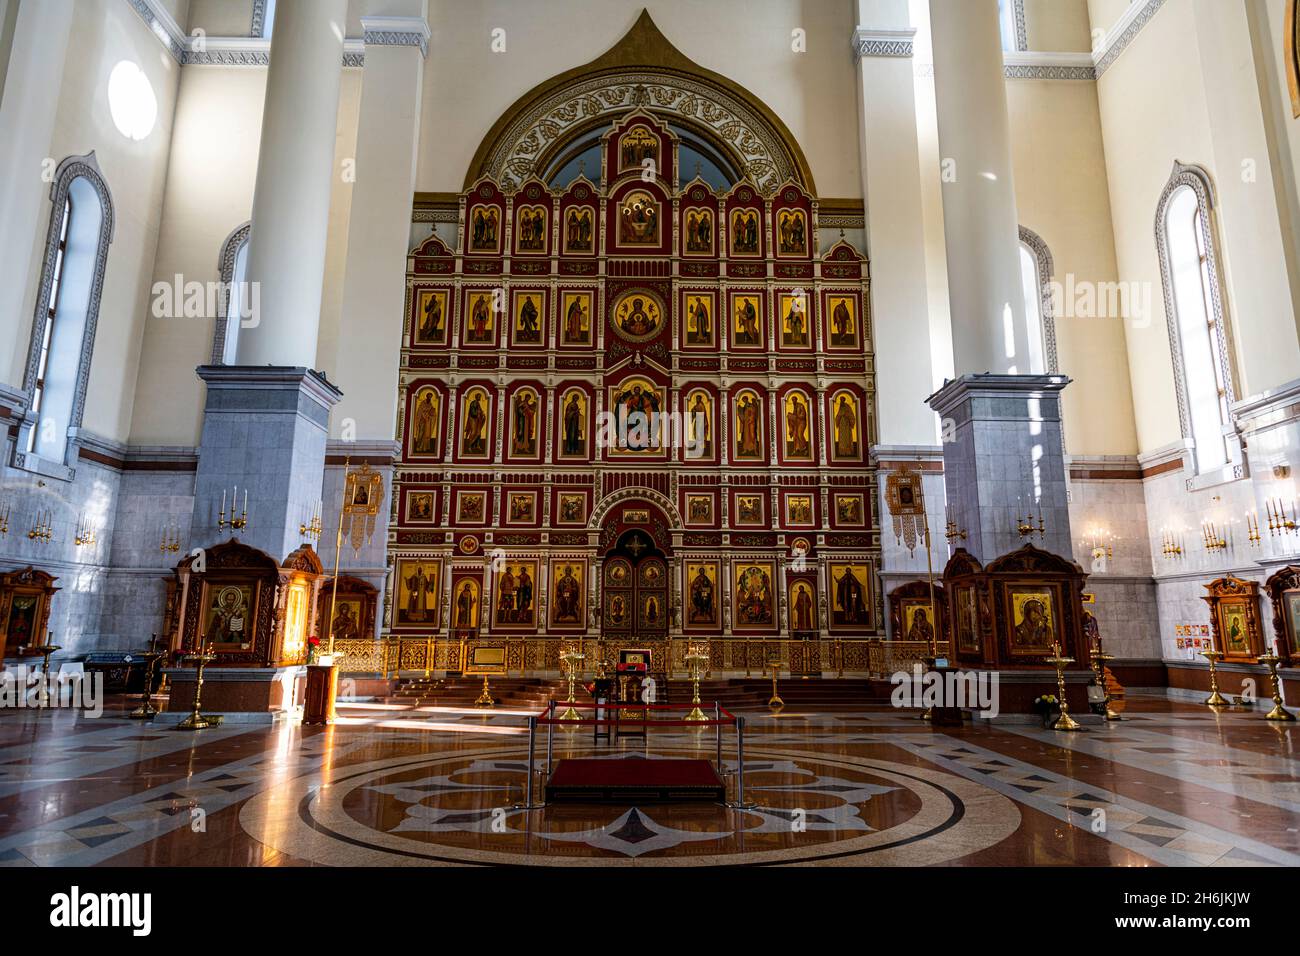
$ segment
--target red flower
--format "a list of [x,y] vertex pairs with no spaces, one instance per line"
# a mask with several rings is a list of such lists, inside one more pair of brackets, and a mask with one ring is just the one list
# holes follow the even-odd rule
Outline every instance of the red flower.
[[319,638],[313,635],[308,638],[307,641],[308,645],[313,647],[317,646],[321,643]]

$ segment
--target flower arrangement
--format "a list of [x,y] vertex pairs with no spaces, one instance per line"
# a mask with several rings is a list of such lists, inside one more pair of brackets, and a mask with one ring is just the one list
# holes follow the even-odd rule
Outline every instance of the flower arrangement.
[[321,642],[318,636],[312,635],[307,638],[307,665],[315,664],[319,647]]
[[1054,694],[1045,694],[1039,696],[1034,699],[1033,704],[1035,710],[1045,722],[1054,718],[1059,711],[1059,700]]

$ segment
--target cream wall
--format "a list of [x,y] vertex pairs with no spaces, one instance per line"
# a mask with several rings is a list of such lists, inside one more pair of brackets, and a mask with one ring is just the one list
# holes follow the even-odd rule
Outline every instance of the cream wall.
[[[176,274],[204,283],[218,281],[220,248],[230,232],[250,218],[257,163],[266,75],[265,68],[191,66],[184,68],[177,113],[178,136],[170,165],[161,227],[163,239],[151,281],[172,283]],[[148,315],[143,350],[145,358],[137,387],[137,410],[130,437],[132,445],[198,444],[205,390],[193,372],[197,366],[210,362],[215,318],[158,318]],[[342,77],[335,167],[317,364],[329,375],[337,365],[336,347],[351,187],[341,173],[342,160],[355,154],[356,108],[364,71],[346,68]]]
[[1123,15],[1133,2],[1145,2],[1145,0],[1087,0],[1089,19],[1092,28],[1104,31],[1110,30]]
[[252,20],[253,0],[190,0],[188,21],[179,21],[183,26],[188,22],[188,27],[191,31],[196,28],[203,29],[208,36],[249,36]]
[[[1248,395],[1297,377],[1300,355],[1257,90],[1243,5],[1208,0],[1168,0],[1097,83],[1119,277],[1151,290],[1152,317],[1128,322],[1129,363],[1139,448],[1149,452],[1181,439],[1154,229],[1155,208],[1176,160],[1206,166],[1216,184],[1221,257],[1230,323],[1236,343],[1239,395]],[[1254,180],[1242,176],[1246,159],[1254,163]]]
[[1089,52],[1092,48],[1088,4],[1085,0],[1023,0],[1028,49],[1032,51],[1071,52]]
[[[54,161],[93,151],[113,197],[115,229],[108,256],[82,428],[110,439],[125,442],[130,430],[141,339],[158,236],[158,226],[172,132],[172,118],[180,69],[130,6],[117,0],[78,0],[51,147]],[[149,135],[139,142],[126,139],[112,123],[106,91],[111,70],[122,60],[134,61],[147,77],[157,101],[157,123]],[[39,283],[38,275],[31,276],[20,317],[20,351],[25,355]],[[39,234],[33,237],[33,263],[42,262],[48,207]]]
[[[758,5],[750,0],[715,0],[709,3],[671,3],[660,0],[548,0],[545,4],[487,0],[473,4],[431,3],[428,20],[433,36],[426,71],[417,190],[458,191],[483,136],[520,95],[551,76],[588,62],[611,48],[632,26],[645,7],[669,41],[694,61],[735,81],[771,108],[786,124],[806,154],[821,197],[862,197],[854,119],[857,114],[854,66],[849,44],[855,20],[851,0],[773,0]],[[808,53],[791,53],[791,30],[805,29]],[[506,28],[507,52],[491,52],[491,30]]]
[[[1095,84],[1086,81],[1008,80],[1007,95],[1013,130],[1012,147],[1019,223],[1037,233],[1046,243],[1054,259],[1055,280],[1067,286],[1070,278],[1076,283],[1111,283],[1117,278],[1107,179]],[[1134,454],[1137,450],[1123,320],[1116,316],[1060,314],[1055,322],[1060,371],[1075,380],[1064,392],[1062,408],[1066,448],[1071,455],[1105,455]]]

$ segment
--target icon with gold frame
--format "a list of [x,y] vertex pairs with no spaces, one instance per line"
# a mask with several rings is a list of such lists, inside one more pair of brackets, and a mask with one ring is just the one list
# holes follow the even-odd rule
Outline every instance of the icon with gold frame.
[[413,341],[416,346],[447,346],[450,323],[449,302],[449,292],[445,289],[420,288],[415,290],[415,296],[413,322],[414,327]]

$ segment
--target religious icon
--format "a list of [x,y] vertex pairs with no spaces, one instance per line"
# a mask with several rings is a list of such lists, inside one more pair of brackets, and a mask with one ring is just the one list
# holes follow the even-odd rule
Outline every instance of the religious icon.
[[979,654],[981,650],[981,646],[977,624],[976,596],[974,588],[967,586],[957,590],[955,596],[956,618],[956,636],[958,649],[963,652]]
[[617,628],[627,627],[631,624],[627,602],[628,598],[622,594],[614,594],[609,597],[605,612],[605,623],[609,626]]
[[1290,653],[1292,657],[1300,655],[1300,591],[1288,591],[1283,595],[1290,638],[1291,649]]
[[763,459],[763,413],[761,400],[753,390],[746,390],[737,394],[734,415],[733,459],[739,460],[759,461]]
[[778,256],[807,256],[807,232],[805,216],[803,210],[784,210],[779,213],[777,222],[778,242]]
[[590,207],[570,207],[564,221],[563,253],[568,254],[584,254],[593,252],[593,232],[594,210]]
[[464,578],[458,580],[453,586],[453,627],[457,630],[474,630],[478,625],[480,603],[478,583],[471,579]]
[[866,565],[839,563],[831,563],[829,581],[831,612],[831,625],[833,629],[849,630],[870,628],[871,616],[868,603],[871,568]]
[[508,494],[507,507],[507,524],[533,524],[536,517],[536,492],[512,492]]
[[848,392],[841,391],[832,397],[832,459],[838,461],[861,461],[861,448],[859,440],[859,418],[856,398]]
[[648,524],[650,520],[650,514],[648,510],[640,509],[632,509],[628,508],[623,511],[622,516],[624,524]]
[[769,628],[775,624],[775,596],[773,585],[775,566],[772,562],[756,562],[752,563],[738,563],[734,566],[733,599],[733,625],[738,628]]
[[486,514],[486,495],[482,492],[468,492],[457,490],[456,523],[476,524],[484,522]]
[[1238,604],[1231,604],[1223,600],[1220,604],[1221,612],[1221,631],[1226,653],[1237,655],[1249,655],[1251,651],[1248,635],[1248,629],[1245,608]]
[[784,399],[785,446],[784,451],[786,460],[811,461],[812,456],[810,403],[808,397],[797,391],[790,391]]
[[512,345],[544,345],[545,320],[545,300],[542,293],[534,291],[514,291],[513,296],[513,306]]
[[841,350],[848,349],[854,350],[861,347],[861,341],[857,319],[857,310],[856,299],[850,295],[829,295],[826,301],[829,335],[828,347]]
[[719,620],[718,562],[703,562],[687,562],[685,568],[686,572],[687,606],[685,623],[688,629],[695,628],[713,628],[718,626]]
[[701,459],[710,459],[713,455],[712,422],[712,398],[705,390],[697,390],[687,395],[685,429],[686,435],[685,454],[686,460]]
[[561,459],[577,459],[584,460],[588,457],[587,442],[587,394],[581,388],[572,388],[561,397],[560,421],[561,435],[560,449],[557,457]]
[[571,627],[582,627],[586,624],[585,597],[585,563],[579,560],[555,559],[550,564],[550,575],[552,582],[552,599],[550,603],[550,626],[554,628]]
[[732,333],[732,346],[740,348],[760,349],[766,347],[762,324],[762,302],[760,296],[755,294],[732,294],[730,301],[733,318]]
[[620,138],[619,149],[619,172],[629,169],[646,169],[646,160],[650,161],[652,170],[658,166],[659,138],[648,129],[642,126],[634,126]]
[[539,400],[537,393],[530,389],[524,388],[514,394],[511,405],[510,456],[515,457],[536,458],[538,454],[538,434]]
[[417,293],[415,320],[415,345],[445,345],[447,340],[448,320],[448,292],[444,290],[434,290],[422,289]]
[[786,522],[790,525],[798,525],[811,526],[814,522],[812,497],[808,495],[786,495]]
[[540,253],[545,251],[548,211],[546,207],[538,205],[518,207],[515,213],[517,233],[516,250],[521,253]]
[[535,591],[538,578],[538,562],[534,559],[526,560],[504,561],[496,577],[493,603],[493,623],[496,628],[525,630],[536,628],[536,610]]
[[798,632],[808,632],[816,630],[816,603],[813,593],[812,585],[806,580],[801,579],[794,582],[791,586],[789,598],[789,607],[791,630]]
[[835,504],[836,524],[844,526],[862,526],[864,522],[864,496],[859,494],[835,494]]
[[626,560],[618,559],[610,562],[607,567],[606,571],[607,585],[617,587],[630,586],[630,566]]
[[465,394],[462,407],[462,422],[460,430],[460,453],[462,457],[490,458],[487,438],[492,404],[491,399],[486,390],[480,387],[473,387]]
[[904,639],[929,645],[935,638],[934,623],[937,619],[934,609],[928,601],[920,601],[913,599],[906,599],[902,602],[900,616]]
[[1010,596],[1012,629],[1011,636],[1011,649],[1014,654],[1035,654],[1050,652],[1057,639],[1055,631],[1053,596],[1051,592],[1039,589],[1011,589]]
[[339,597],[335,604],[334,616],[328,630],[332,637],[337,641],[358,639],[361,635],[360,630],[362,623],[363,606],[361,598],[351,598]]
[[662,310],[657,299],[646,292],[639,290],[633,290],[622,295],[614,304],[611,320],[614,330],[624,339],[634,342],[646,341],[659,333],[662,327]]
[[763,522],[763,495],[757,494],[739,494],[735,496],[736,508],[736,517],[735,524],[743,526],[761,526]]
[[779,315],[780,345],[784,348],[805,348],[811,345],[809,313],[807,296],[802,294],[784,294],[779,295]]
[[715,326],[713,321],[714,305],[714,297],[712,293],[689,293],[684,298],[684,332],[683,341],[686,348],[712,348],[715,342]]
[[663,604],[665,598],[659,594],[642,594],[639,621],[639,627],[648,630],[660,629],[666,626],[665,616]]
[[713,514],[714,496],[710,494],[700,495],[691,494],[686,496],[686,508],[687,512],[686,523],[691,524],[713,524]]
[[757,256],[760,251],[760,213],[753,209],[735,209],[730,214],[730,250],[732,256]]
[[473,253],[498,253],[501,247],[500,238],[500,210],[495,206],[476,205],[469,210],[470,236],[469,251]]
[[5,633],[8,645],[15,647],[26,646],[33,643],[33,636],[37,627],[36,621],[39,599],[34,595],[15,594],[12,599],[10,612]]
[[498,308],[497,301],[494,296],[498,294],[491,291],[471,291],[467,296],[467,303],[462,331],[462,344],[469,346],[493,346],[496,342],[495,314]]
[[592,291],[565,291],[561,299],[561,344],[567,346],[591,345]]
[[713,251],[714,218],[712,210],[707,208],[689,208],[683,214],[683,230],[686,255],[711,255]]
[[660,415],[663,405],[662,390],[648,379],[640,378],[631,378],[610,390],[609,410],[614,414],[614,427],[618,431],[607,446],[611,454],[638,454],[658,451],[661,446],[661,423]]
[[214,645],[238,645],[242,648],[250,647],[253,639],[253,586],[248,584],[212,584],[207,589],[208,601],[203,630],[203,640]]
[[434,512],[434,494],[426,492],[412,492],[407,499],[407,521],[432,521]]
[[620,205],[618,231],[618,246],[656,246],[660,243],[659,220],[659,202],[646,190],[636,190],[629,193]]
[[437,626],[440,588],[441,562],[424,559],[398,558],[395,570],[396,597],[395,604],[395,628],[433,628]]
[[582,494],[561,493],[558,497],[557,523],[564,524],[585,524],[586,520],[585,510],[586,496]]
[[431,386],[424,386],[417,390],[414,397],[414,405],[411,417],[411,430],[409,451],[412,456],[438,456],[440,397],[437,389]]

